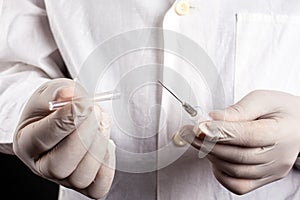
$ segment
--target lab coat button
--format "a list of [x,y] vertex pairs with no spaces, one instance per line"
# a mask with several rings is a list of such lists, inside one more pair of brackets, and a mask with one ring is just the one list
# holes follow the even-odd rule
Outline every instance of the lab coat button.
[[188,2],[186,1],[179,1],[175,6],[175,11],[178,15],[182,16],[188,14],[189,12],[190,6]]

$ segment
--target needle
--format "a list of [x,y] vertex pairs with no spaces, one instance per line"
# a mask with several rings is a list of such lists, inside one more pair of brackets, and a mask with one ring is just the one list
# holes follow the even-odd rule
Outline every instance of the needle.
[[197,111],[198,110],[196,110],[189,104],[185,102],[184,102],[180,99],[169,89],[160,81],[158,79],[159,84],[164,88],[174,97],[182,104],[182,106],[187,113],[192,117],[194,117],[198,114]]
[[173,96],[182,104],[183,104],[183,101],[180,99],[169,89],[160,81],[158,81],[161,86],[163,87]]

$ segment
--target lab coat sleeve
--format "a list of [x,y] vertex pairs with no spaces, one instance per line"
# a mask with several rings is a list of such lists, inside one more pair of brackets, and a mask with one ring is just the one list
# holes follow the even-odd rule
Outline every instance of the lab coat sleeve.
[[13,153],[12,148],[13,135],[23,108],[27,101],[35,90],[42,84],[52,79],[65,77],[66,71],[65,67],[52,35],[49,25],[46,11],[43,0],[0,0],[0,25],[1,29],[0,36],[0,152],[5,153]]

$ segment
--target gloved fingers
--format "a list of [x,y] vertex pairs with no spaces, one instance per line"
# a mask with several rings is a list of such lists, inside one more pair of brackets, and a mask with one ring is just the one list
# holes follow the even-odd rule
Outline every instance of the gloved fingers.
[[241,195],[248,193],[264,185],[276,180],[277,179],[273,179],[271,176],[260,179],[240,179],[231,177],[217,168],[213,167],[213,171],[214,175],[219,182],[226,188],[230,191],[236,194]]
[[[272,93],[274,94],[270,96],[268,91],[261,90],[257,90],[250,93],[240,100],[240,101],[224,110],[218,110],[210,112],[209,114],[214,120],[227,121],[248,121],[255,120],[267,114],[276,112],[278,108],[277,105],[280,105],[281,102],[276,102],[277,100],[282,98],[277,98],[273,95],[277,95],[276,93]],[[280,93],[278,93],[278,95],[283,95]]]
[[[263,164],[268,163],[273,161],[274,156],[274,152],[272,150],[276,147],[272,146],[262,147],[247,148],[238,146],[219,144],[218,142],[209,153],[214,156],[222,160],[223,160],[227,161],[231,163],[242,164],[246,164],[250,165],[257,164]],[[203,148],[205,148],[205,145],[202,145]]]
[[69,187],[80,189],[84,189],[88,187],[94,180],[102,164],[92,155],[88,152],[87,152],[83,159],[80,162],[75,170],[64,182],[67,182]]
[[57,145],[52,150],[48,152],[40,158],[40,162],[35,162],[40,165],[38,169],[41,174],[47,177],[55,179],[63,179],[69,176],[76,168],[87,152],[93,142],[95,138],[96,134],[101,134],[96,118],[92,112],[87,119],[83,121],[83,123],[71,134],[65,138]]
[[88,151],[89,155],[91,156],[101,164],[102,163],[104,163],[104,159],[108,146],[109,139],[105,136],[104,137],[103,132],[102,130],[100,136],[98,133],[95,137],[93,143],[90,147]]
[[[21,127],[15,135],[14,149],[17,154],[24,154],[25,153],[29,156],[35,158],[41,154],[51,149],[66,137],[70,134],[90,115],[92,111],[92,107],[84,101],[77,101],[57,110],[46,117],[38,121],[31,123],[23,128]],[[20,152],[18,153],[18,149],[21,149],[27,152]]]
[[[82,189],[87,188],[93,181],[99,169],[104,162],[104,158],[107,153],[107,146],[109,141],[110,129],[110,121],[108,115],[101,110],[98,106],[94,106],[94,112],[101,113],[96,117],[96,121],[100,121],[99,128],[101,132],[100,134],[96,134],[92,144],[88,150],[84,157],[80,162],[75,170],[70,176],[63,180],[59,181],[59,184],[63,184],[63,185],[71,188]],[[101,119],[99,118],[101,114]]]
[[241,179],[261,179],[270,176],[270,170],[273,168],[269,166],[273,164],[273,162],[268,163],[264,164],[251,165],[243,164],[236,164],[225,161],[217,158],[217,157],[210,155],[207,156],[207,157],[214,167],[219,170],[234,178]]
[[203,122],[198,126],[201,132],[207,135],[214,136],[214,141],[226,144],[249,147],[253,147],[270,146],[276,144],[276,131],[278,130],[277,126],[278,126],[274,119],[263,119],[261,120],[238,122],[214,121]]
[[115,156],[115,147],[114,143],[110,140],[108,147],[108,151],[106,155],[105,156],[104,162],[99,169],[97,174],[94,180],[90,186],[89,186],[85,192],[87,195],[93,198],[102,198],[109,190],[113,181],[114,176],[115,172],[116,159]]
[[103,164],[104,162],[104,158],[107,152],[108,144],[109,146],[110,126],[111,126],[110,121],[109,115],[102,111],[100,107],[96,106],[94,106],[94,111],[98,113],[96,116],[96,121],[100,123],[98,123],[99,132],[95,136],[92,144],[88,150],[88,155],[93,157],[98,163]]
[[107,137],[102,134],[104,132],[101,132],[101,135],[97,134],[95,137],[93,142],[88,151],[75,170],[70,176],[68,179],[68,181],[72,187],[83,189],[89,186],[92,182],[94,180],[99,168],[100,168],[102,164],[105,164],[105,156],[108,152],[107,151],[108,143],[109,141]]

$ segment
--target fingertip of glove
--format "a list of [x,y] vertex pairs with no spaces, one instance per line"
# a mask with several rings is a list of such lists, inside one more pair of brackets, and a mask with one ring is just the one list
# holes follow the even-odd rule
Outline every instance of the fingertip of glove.
[[92,103],[88,100],[87,99],[83,99],[81,100],[77,100],[72,102],[71,104],[72,114],[75,116],[81,116],[83,117],[89,114],[93,111],[93,107]]
[[209,114],[210,117],[215,120],[224,120],[225,116],[225,112],[222,110],[213,110],[215,111],[211,111]]
[[199,129],[200,131],[199,136],[201,133],[204,134],[213,140],[220,137],[220,131],[218,129],[217,125],[215,123],[208,121],[204,122],[203,122],[199,124]]
[[71,125],[77,126],[83,122],[90,114],[92,111],[93,110],[91,106],[83,102],[75,101],[69,104],[68,104],[52,113],[52,117],[50,118],[61,120],[59,121],[64,121],[64,123],[73,124]]
[[58,88],[54,91],[53,95],[53,99],[56,101],[60,101],[71,100],[74,96],[75,90],[74,92],[74,87],[70,86],[63,86]]

